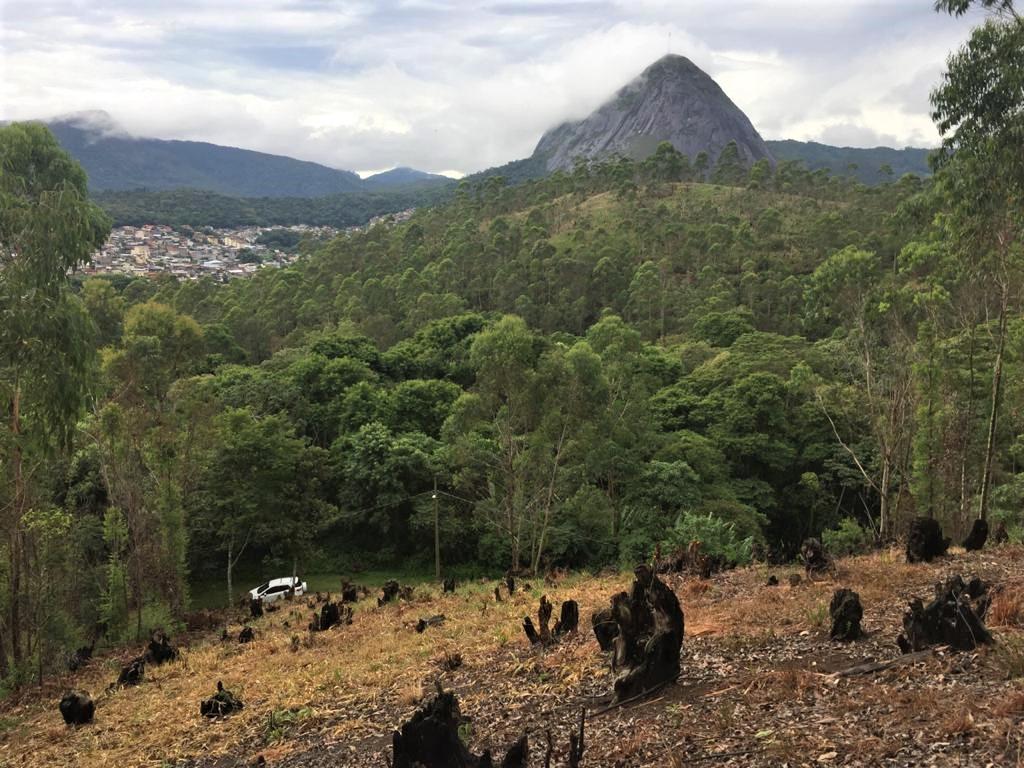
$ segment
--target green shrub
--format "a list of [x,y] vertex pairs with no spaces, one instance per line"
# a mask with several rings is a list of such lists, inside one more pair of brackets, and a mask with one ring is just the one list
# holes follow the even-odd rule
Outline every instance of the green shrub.
[[870,533],[862,527],[852,518],[844,518],[837,528],[823,531],[821,539],[826,551],[835,556],[845,556],[864,553],[870,549],[872,544],[872,538]]
[[674,524],[662,545],[670,551],[687,547],[694,540],[701,542],[701,552],[707,555],[722,557],[728,564],[743,565],[751,563],[754,541],[754,536],[741,537],[732,521],[728,522],[709,513],[705,515],[691,512],[682,512]]

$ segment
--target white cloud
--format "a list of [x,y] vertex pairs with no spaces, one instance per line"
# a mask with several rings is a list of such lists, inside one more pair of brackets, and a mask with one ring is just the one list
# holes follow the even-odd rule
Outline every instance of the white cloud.
[[330,2],[326,0],[131,0],[0,0],[0,119],[27,119],[83,110],[105,110],[136,135],[204,140],[278,153],[357,170],[405,165],[431,170],[473,171],[528,155],[545,129],[562,120],[583,116],[667,50],[685,54],[715,77],[767,138],[799,138],[857,144],[931,144],[937,140],[927,110],[927,89],[941,70],[946,54],[966,36],[969,23],[935,15],[924,0],[843,0],[809,5],[795,0],[739,0],[727,6],[713,0],[552,0],[544,2]]

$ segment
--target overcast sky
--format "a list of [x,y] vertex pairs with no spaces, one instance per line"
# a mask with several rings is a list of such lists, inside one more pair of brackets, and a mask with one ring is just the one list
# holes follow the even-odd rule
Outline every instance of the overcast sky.
[[948,53],[964,41],[974,20],[936,15],[931,0],[562,0],[480,2],[433,0],[0,0],[0,119],[29,119],[87,110],[104,110],[130,134],[200,140],[278,153],[362,172],[406,165],[437,172],[471,172],[529,155],[544,130],[566,119],[582,117],[666,51],[686,55],[718,81],[766,139],[791,138],[854,146],[931,146],[938,140],[928,115],[928,91],[938,80]]

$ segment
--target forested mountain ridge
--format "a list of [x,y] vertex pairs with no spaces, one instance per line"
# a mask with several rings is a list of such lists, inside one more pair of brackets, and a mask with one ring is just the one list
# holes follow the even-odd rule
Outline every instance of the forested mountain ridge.
[[289,157],[203,142],[134,137],[126,133],[104,113],[90,112],[52,120],[46,123],[62,145],[86,170],[91,190],[101,192],[196,190],[237,198],[316,198],[342,194],[361,195],[383,191],[393,187],[418,188],[447,185],[453,182],[445,177],[405,168],[379,174],[363,180],[355,173]]
[[824,169],[834,176],[850,176],[867,185],[874,185],[912,173],[922,177],[931,175],[928,158],[932,150],[909,147],[898,149],[885,147],[863,148],[830,146],[816,142],[804,142],[789,140],[767,140],[767,145],[777,160],[803,162],[811,171]]

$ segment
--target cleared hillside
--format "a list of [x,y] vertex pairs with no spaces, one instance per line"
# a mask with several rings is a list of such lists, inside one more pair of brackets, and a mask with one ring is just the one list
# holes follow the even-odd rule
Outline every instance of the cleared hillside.
[[[667,576],[687,615],[681,679],[652,699],[604,712],[590,699],[608,692],[613,678],[589,628],[589,615],[630,582],[629,575],[565,578],[554,586],[541,583],[495,604],[490,581],[460,586],[456,595],[442,596],[435,586],[417,588],[414,601],[380,608],[360,602],[352,625],[313,635],[303,629],[312,612],[302,603],[255,621],[256,641],[238,645],[239,614],[230,619],[231,640],[194,635],[182,660],[153,670],[139,687],[103,694],[125,657],[97,659],[84,673],[53,680],[4,706],[0,762],[14,766],[249,765],[260,756],[271,766],[384,766],[392,733],[439,682],[456,691],[469,722],[463,736],[476,752],[489,745],[499,752],[525,732],[534,746],[532,765],[542,766],[546,729],[552,729],[556,765],[563,765],[568,736],[582,706],[590,710],[584,765],[812,765],[1016,765],[1020,719],[1024,713],[1024,635],[1020,602],[1024,548],[1005,547],[974,554],[955,554],[932,565],[905,565],[901,553],[890,551],[840,561],[835,577],[791,587],[787,578],[796,568],[773,569],[783,586],[765,586],[769,572],[763,565],[719,575],[709,580]],[[858,664],[896,659],[901,613],[912,596],[929,597],[933,582],[952,573],[975,574],[1008,586],[989,614],[997,642],[991,649],[955,654],[940,649],[916,663],[868,674],[836,675]],[[541,593],[555,602],[571,598],[580,601],[581,633],[546,651],[529,646],[520,627],[523,615],[534,614]],[[848,645],[828,640],[828,600],[839,585],[858,590],[864,605],[866,638]],[[65,728],[55,707],[58,697],[72,684],[99,696],[95,725]],[[243,713],[211,723],[199,716],[199,701],[213,693],[218,679],[245,701]],[[419,635],[412,627],[419,618],[443,612],[446,622]],[[461,653],[464,665],[452,673],[440,668],[446,653]]]

